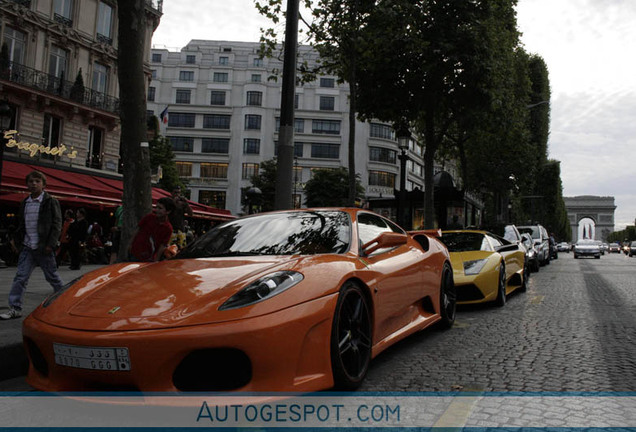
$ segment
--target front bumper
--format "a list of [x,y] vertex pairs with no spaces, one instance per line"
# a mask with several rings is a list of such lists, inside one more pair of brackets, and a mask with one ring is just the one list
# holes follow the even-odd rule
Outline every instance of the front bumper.
[[[174,380],[175,372],[189,355],[203,351],[228,349],[244,353],[251,368],[249,382],[232,390],[249,391],[313,391],[331,387],[333,383],[330,358],[330,334],[337,293],[267,315],[249,319],[213,324],[174,328],[132,331],[90,332],[56,327],[38,320],[31,315],[23,323],[23,335],[29,361],[27,382],[36,389],[47,391],[103,391],[120,390],[150,392],[180,391]],[[108,371],[73,368],[56,364],[53,343],[91,347],[125,347],[129,351],[130,371]],[[230,371],[209,371],[199,362],[203,370],[191,370],[192,380],[203,379],[211,373],[234,373]]]

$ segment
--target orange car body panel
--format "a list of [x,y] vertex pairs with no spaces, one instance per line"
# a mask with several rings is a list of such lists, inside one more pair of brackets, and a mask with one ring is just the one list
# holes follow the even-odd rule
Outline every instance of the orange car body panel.
[[[105,267],[86,274],[48,307],[38,307],[23,323],[25,344],[35,344],[46,361],[48,372],[45,376],[36,369],[31,358],[27,381],[35,388],[48,391],[76,391],[127,388],[144,391],[178,391],[172,381],[172,372],[190,351],[205,348],[237,348],[248,356],[253,367],[251,380],[239,391],[315,391],[333,386],[330,353],[331,328],[339,290],[346,280],[354,280],[369,292],[373,324],[372,357],[397,341],[440,320],[440,287],[443,264],[450,261],[447,249],[436,238],[430,237],[428,251],[409,235],[405,243],[386,252],[364,257],[359,253],[356,223],[357,209],[333,209],[347,212],[351,217],[351,246],[348,252],[340,254],[179,259],[147,264],[125,263]],[[129,371],[96,371],[55,364],[54,342],[74,346],[128,348],[131,367]],[[240,308],[218,311],[219,307],[236,292],[264,275],[281,270],[300,272],[305,278],[295,286],[264,301]],[[433,309],[424,307],[426,297]]]

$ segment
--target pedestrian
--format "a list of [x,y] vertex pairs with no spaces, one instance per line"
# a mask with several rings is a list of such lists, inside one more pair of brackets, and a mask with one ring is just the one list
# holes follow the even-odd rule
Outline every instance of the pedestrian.
[[67,253],[70,255],[69,249],[69,245],[68,230],[70,226],[74,221],[74,211],[71,209],[67,209],[64,214],[64,219],[61,233],[60,238],[60,246],[57,252],[56,260],[58,267],[62,264]]
[[59,202],[44,190],[46,183],[46,176],[38,171],[33,171],[26,176],[26,182],[30,195],[22,201],[18,215],[18,226],[14,240],[16,246],[20,251],[16,274],[11,285],[8,300],[10,310],[0,315],[0,319],[7,320],[21,317],[22,313],[23,299],[29,279],[36,265],[40,266],[47,281],[56,293],[65,285],[58,274],[55,256],[55,251],[57,247],[62,227],[62,216]]
[[186,243],[185,215],[191,216],[193,215],[193,211],[185,198],[181,194],[181,188],[178,186],[173,189],[172,198],[174,202],[175,208],[170,214],[170,222],[173,228],[175,240],[173,243],[176,243],[179,248],[185,247]]
[[69,268],[72,270],[78,270],[81,268],[82,258],[82,248],[84,248],[88,232],[88,222],[85,217],[86,213],[85,209],[81,208],[77,210],[76,219],[69,227],[69,249],[71,257],[71,264]]
[[168,217],[175,208],[174,202],[170,197],[165,197],[158,200],[154,211],[144,216],[139,222],[137,231],[133,238],[129,251],[129,260],[133,261],[146,262],[159,261],[163,256],[164,251],[168,245],[172,234],[173,229]]
[[[111,239],[112,241],[110,259],[110,264],[114,264],[117,260],[119,252],[120,244],[121,234],[123,223],[123,204],[117,207],[114,213],[115,221],[114,225],[111,229]],[[123,201],[123,196],[121,198]]]

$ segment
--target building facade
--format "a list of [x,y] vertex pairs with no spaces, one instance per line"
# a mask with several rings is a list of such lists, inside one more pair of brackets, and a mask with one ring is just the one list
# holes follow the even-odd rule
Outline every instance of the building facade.
[[[148,92],[148,113],[162,118],[162,134],[171,140],[181,178],[188,184],[192,200],[212,206],[231,210],[235,214],[246,213],[242,204],[241,189],[251,185],[251,177],[259,172],[260,164],[275,157],[278,139],[281,93],[281,81],[276,71],[282,71],[282,60],[259,57],[259,43],[193,40],[178,52],[153,48],[150,61],[152,78]],[[311,178],[313,170],[348,166],[349,88],[347,83],[339,83],[337,76],[323,75],[313,81],[296,87],[294,140],[295,154],[294,179],[294,203],[301,207],[304,203],[304,184]],[[366,191],[366,199],[376,211],[395,217],[395,205],[386,199],[393,199],[399,186],[400,165],[397,141],[391,124],[357,121],[356,126],[356,170]],[[411,140],[406,171],[406,191],[424,190],[423,149]],[[309,47],[299,47],[299,56],[305,59],[313,56]],[[412,208],[414,227],[422,206]]]
[[[72,169],[117,173],[120,161],[119,90],[117,71],[118,28],[117,2],[112,0],[0,0],[0,39],[3,48],[0,60],[0,99],[10,106],[12,114],[9,130],[15,131],[3,145],[5,159],[21,161]],[[149,58],[151,36],[161,17],[162,2],[146,0],[147,25],[146,52]],[[147,74],[150,79],[150,67],[146,65]]]

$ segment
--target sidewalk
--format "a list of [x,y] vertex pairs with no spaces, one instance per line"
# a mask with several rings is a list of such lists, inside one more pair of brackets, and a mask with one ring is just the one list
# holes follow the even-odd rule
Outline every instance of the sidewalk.
[[[0,381],[26,374],[28,365],[26,355],[22,345],[22,321],[49,295],[54,291],[46,281],[40,268],[36,267],[32,273],[24,299],[23,315],[20,319],[6,320],[0,320]],[[17,267],[8,267],[0,269],[0,314],[8,310],[8,295]],[[80,270],[69,270],[67,266],[60,266],[59,271],[62,280],[66,283],[81,275],[98,268],[103,267],[102,265],[83,265]]]

